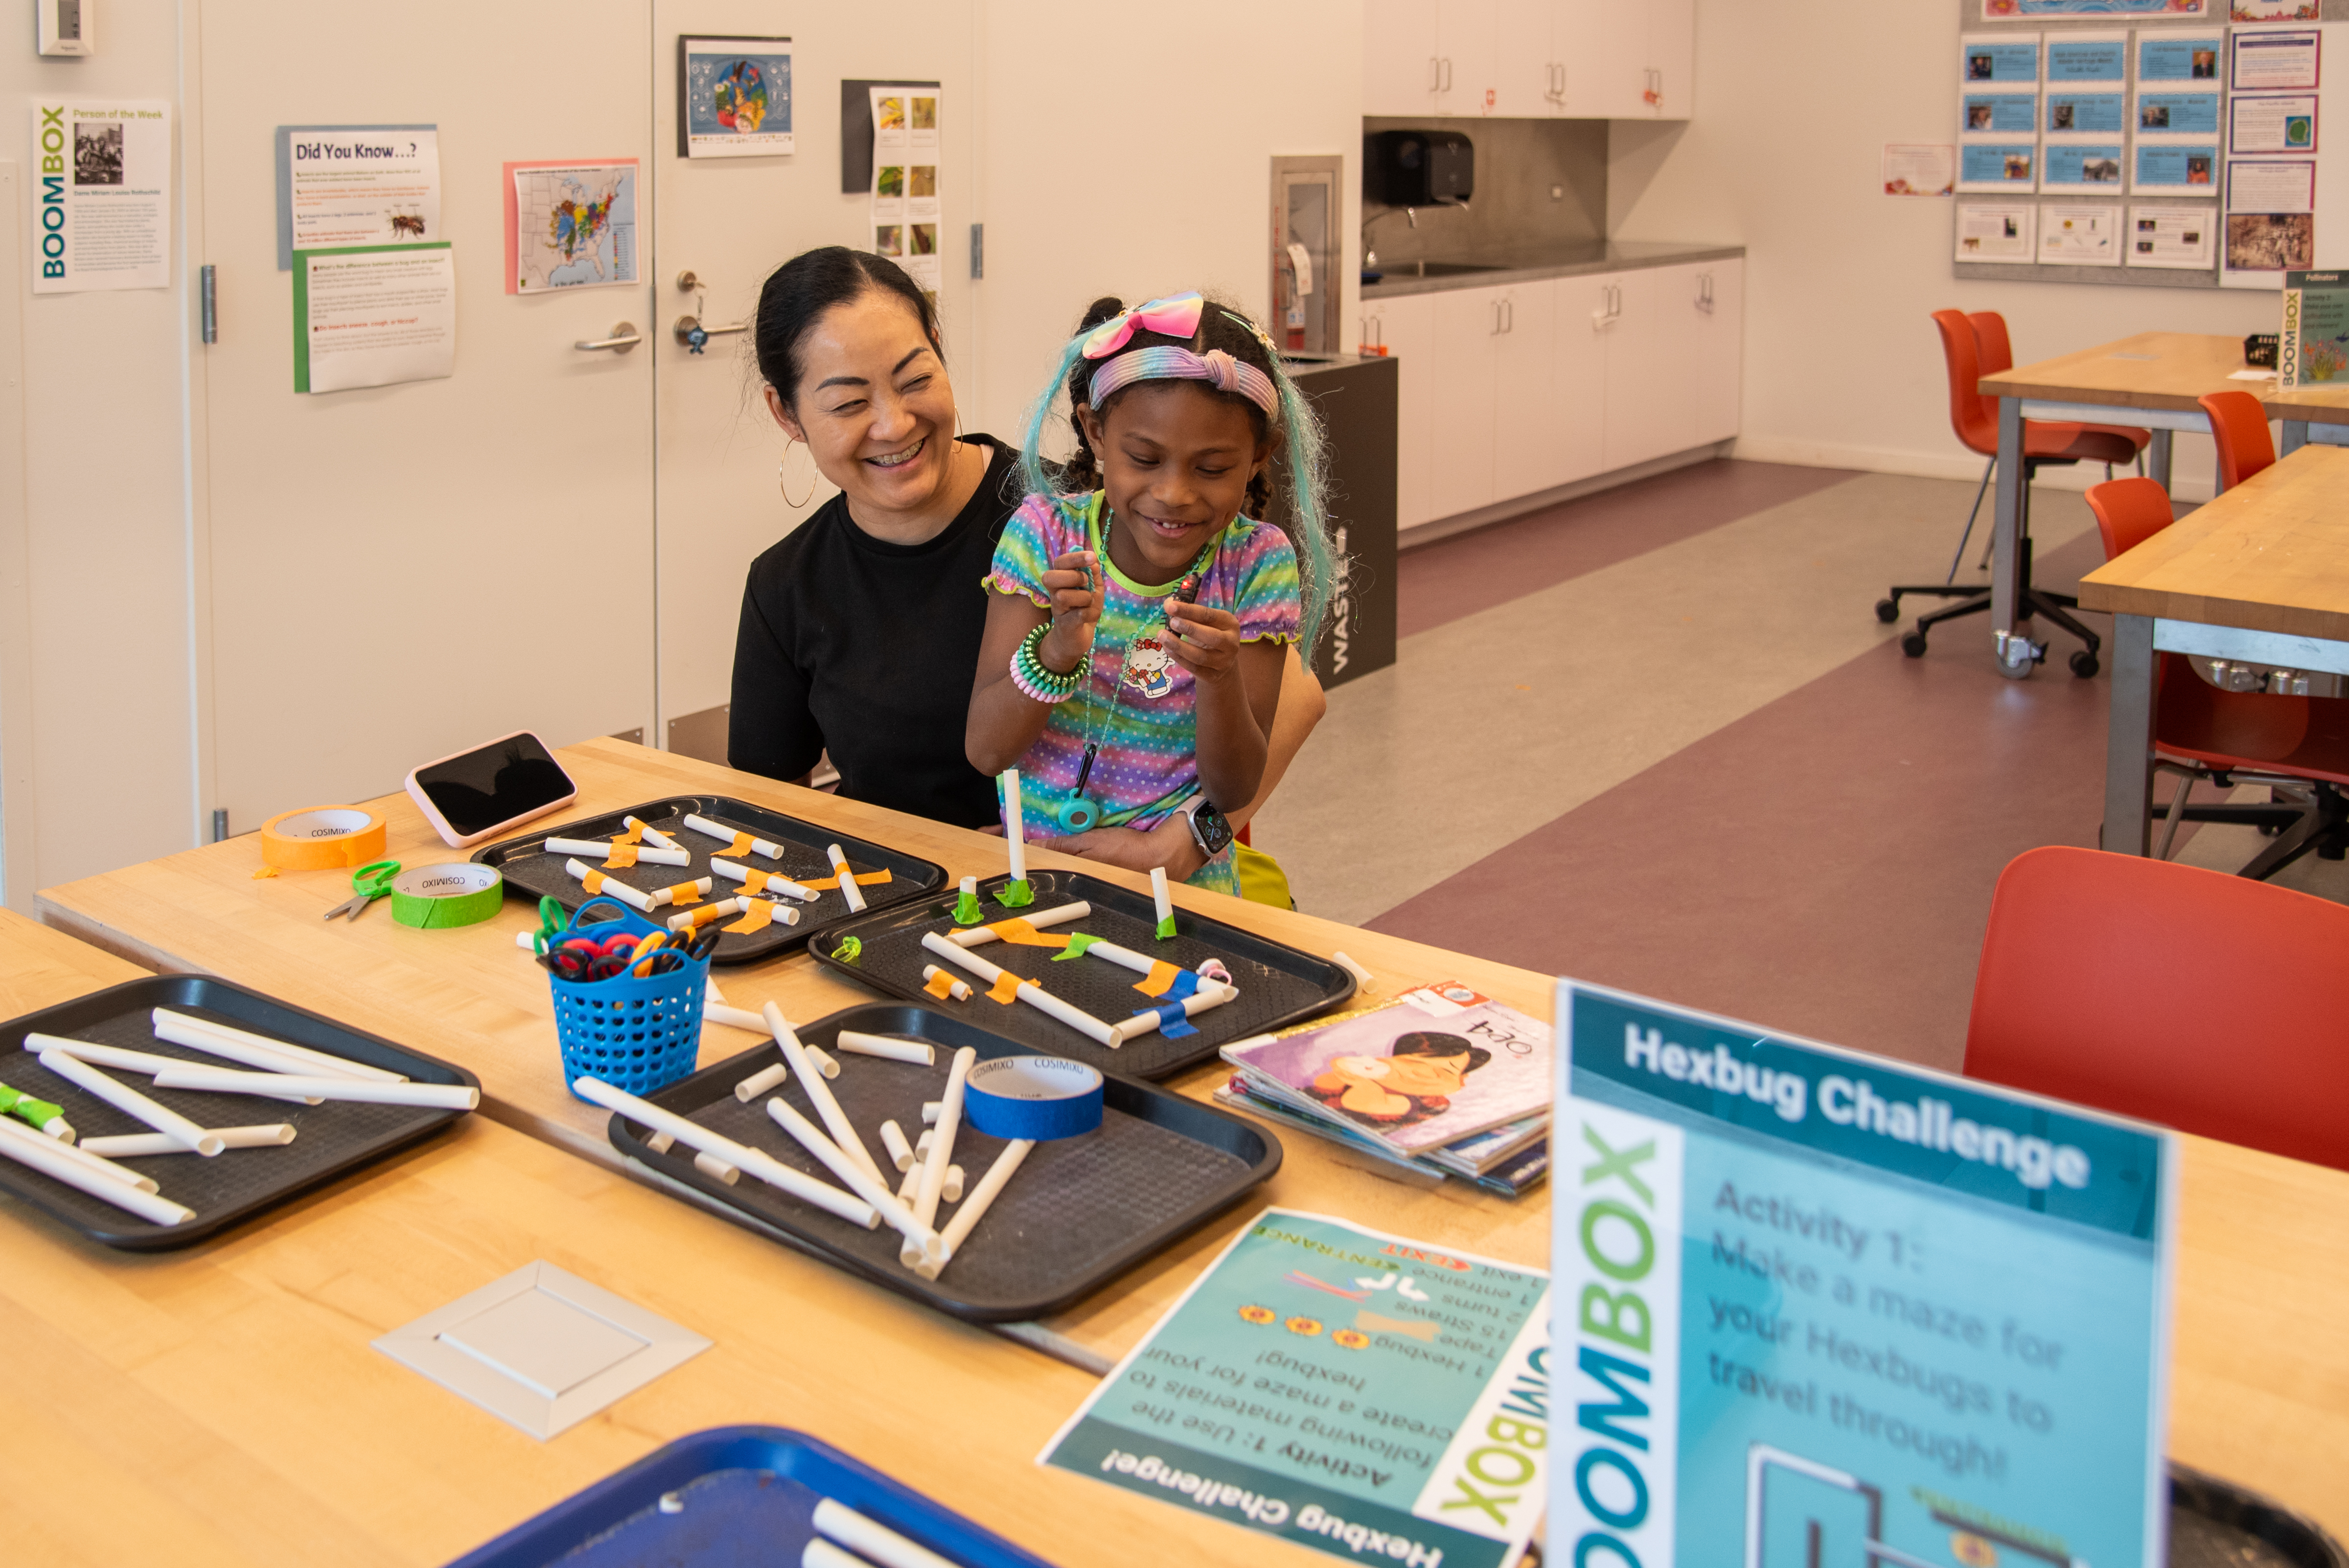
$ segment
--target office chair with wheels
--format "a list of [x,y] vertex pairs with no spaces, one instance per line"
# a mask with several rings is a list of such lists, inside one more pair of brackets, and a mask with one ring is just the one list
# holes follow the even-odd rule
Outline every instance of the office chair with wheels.
[[2338,1112],[2349,1094],[2349,908],[2291,890],[2136,857],[2056,846],[2016,857],[1998,880],[1978,969],[1963,1067],[1968,1075],[2336,1168],[2349,1168],[2349,1123]]
[[[1971,317],[1952,309],[1932,313],[1942,341],[1949,383],[1952,428],[1961,442],[1988,460],[1975,504],[1944,585],[1897,585],[1876,606],[1877,618],[1887,625],[1899,619],[1900,599],[1912,595],[1960,600],[1923,615],[1900,642],[1905,654],[1922,658],[1931,626],[1989,609],[1992,594],[1986,586],[1955,586],[1954,577],[1995,465],[1997,454],[1997,400],[1978,393],[1981,379],[2012,366],[2004,322],[1993,312]],[[2085,645],[2070,659],[2075,674],[2085,679],[2097,672],[2100,639],[2067,612],[2077,607],[2075,597],[2039,590],[2032,586],[2028,514],[2031,482],[2041,466],[2064,466],[2083,460],[2109,463],[2134,461],[2150,440],[2150,431],[2135,428],[2034,421],[2024,423],[2023,520],[2018,561],[2020,609],[2024,618],[2044,614]],[[1985,366],[1985,339],[2000,363],[1994,369]]]
[[2220,491],[2233,488],[2275,462],[2276,457],[2265,408],[2257,398],[2244,391],[2228,390],[2204,395],[2198,400],[2209,419],[2217,455],[2218,474]]
[[[2323,859],[2342,859],[2349,848],[2349,699],[2220,688],[2203,678],[2183,654],[2157,654],[2154,739],[2155,771],[2178,778],[2154,857],[2167,860],[2181,821],[2252,826],[2276,836],[2239,874],[2252,880],[2265,879],[2313,849]],[[2097,522],[2107,561],[2133,549],[2171,524],[2170,498],[2150,479],[2123,479],[2091,487],[2085,498]],[[2270,787],[2270,803],[2188,804],[2197,778],[2226,789],[2247,784]]]

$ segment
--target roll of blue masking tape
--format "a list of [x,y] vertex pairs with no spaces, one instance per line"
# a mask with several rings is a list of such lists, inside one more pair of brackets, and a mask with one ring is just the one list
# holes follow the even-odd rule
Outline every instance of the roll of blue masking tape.
[[965,1077],[965,1116],[975,1130],[1006,1139],[1052,1140],[1078,1136],[1099,1127],[1103,1117],[1103,1077],[1094,1067],[1071,1060],[1041,1055],[1020,1055],[995,1058],[974,1065]]

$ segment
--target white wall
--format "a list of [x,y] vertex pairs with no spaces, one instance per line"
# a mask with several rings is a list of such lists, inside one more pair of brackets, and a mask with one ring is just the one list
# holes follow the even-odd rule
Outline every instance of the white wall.
[[[27,637],[0,641],[0,656],[28,657],[27,679],[0,683],[0,696],[25,691],[29,713],[9,716],[0,734],[28,737],[29,759],[0,758],[1,808],[11,842],[5,901],[25,909],[35,888],[181,848],[195,841],[197,809],[192,789],[183,359],[191,308],[184,288],[20,296],[26,380],[25,551],[30,584]],[[90,59],[46,59],[33,54],[29,6],[11,5],[8,47],[0,52],[0,157],[18,164],[22,203],[38,165],[32,143],[32,99],[50,95],[139,97],[174,102],[175,161],[180,142],[178,9],[171,0],[107,0],[100,21],[100,54]],[[174,256],[186,216],[175,195]]]
[[[2238,335],[2276,329],[2277,296],[2267,292],[1959,281],[1951,275],[1951,202],[1881,196],[1878,156],[1884,141],[1953,142],[1958,91],[1953,67],[1958,27],[1948,0],[1817,0],[1810,5],[1757,5],[1751,0],[1697,0],[1695,118],[1683,125],[1614,124],[1609,161],[1610,232],[1616,239],[1737,241],[1747,245],[1743,431],[1736,456],[1967,478],[1981,472],[1950,431],[1943,363],[1930,312],[1946,307],[2003,312],[2022,363],[2149,329]],[[2210,494],[2211,456],[2207,437],[2178,437],[2177,489],[2189,498]]]
[[[1360,0],[1205,0],[1175,9],[1047,0],[980,0],[980,92],[984,106],[982,216],[987,225],[987,279],[976,288],[983,380],[975,388],[957,380],[968,425],[1010,438],[1087,303],[1111,293],[1131,303],[1194,287],[1227,295],[1259,317],[1268,306],[1270,159],[1277,155],[1344,155],[1346,277],[1358,272],[1362,15]],[[1341,341],[1350,343],[1359,323],[1350,287]]]

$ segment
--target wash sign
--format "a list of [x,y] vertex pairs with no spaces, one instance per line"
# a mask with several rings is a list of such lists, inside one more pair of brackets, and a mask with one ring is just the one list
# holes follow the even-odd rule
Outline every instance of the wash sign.
[[2166,1561],[2162,1457],[2178,1153],[2174,1136],[1976,1083],[1804,1043],[1595,987],[1562,981],[1557,1004],[1563,1086],[1553,1145],[1554,1219],[1548,1558],[1575,1567],[1913,1568],[2158,1568]]

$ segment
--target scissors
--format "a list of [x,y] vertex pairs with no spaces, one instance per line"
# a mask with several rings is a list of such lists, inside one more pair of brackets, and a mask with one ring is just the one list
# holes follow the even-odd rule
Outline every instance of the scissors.
[[371,901],[390,890],[392,880],[401,870],[400,863],[395,860],[384,860],[367,865],[353,874],[352,882],[355,897],[327,911],[324,918],[330,920],[340,916],[347,916],[354,921]]
[[551,897],[543,897],[539,903],[540,928],[535,936],[535,951],[543,955],[552,948],[568,929],[568,917],[560,901]]

